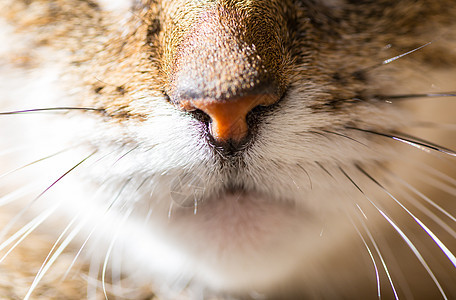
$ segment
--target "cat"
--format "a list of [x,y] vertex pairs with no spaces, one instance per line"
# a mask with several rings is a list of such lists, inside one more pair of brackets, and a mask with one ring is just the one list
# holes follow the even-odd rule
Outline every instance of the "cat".
[[456,62],[456,4],[450,0],[382,0],[376,1],[324,0],[0,0],[0,131],[0,294],[2,299],[263,299],[456,299],[456,178],[454,173]]

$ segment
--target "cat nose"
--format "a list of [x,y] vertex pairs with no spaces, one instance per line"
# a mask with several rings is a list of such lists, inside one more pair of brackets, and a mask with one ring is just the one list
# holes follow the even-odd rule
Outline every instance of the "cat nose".
[[[194,16],[194,21],[184,29],[180,27],[175,29],[181,34],[180,38],[169,40],[172,45],[163,50],[166,59],[161,67],[165,76],[164,91],[172,104],[186,111],[200,110],[210,117],[210,134],[222,148],[235,148],[242,145],[249,133],[249,114],[256,106],[268,106],[278,101],[285,91],[287,83],[285,76],[288,71],[285,65],[288,59],[284,52],[284,45],[271,33],[270,22],[261,18],[252,23],[242,11],[232,9],[221,4],[214,5],[209,4]],[[251,28],[255,35],[249,35],[245,28]]]
[[272,94],[261,94],[259,95],[248,95],[226,100],[208,100],[204,99],[200,100],[193,100],[181,101],[180,105],[183,110],[190,111],[198,109],[207,114],[211,118],[210,129],[210,133],[215,140],[222,143],[232,141],[239,143],[247,136],[249,130],[247,122],[247,114],[258,106],[268,106],[276,102],[278,97]]

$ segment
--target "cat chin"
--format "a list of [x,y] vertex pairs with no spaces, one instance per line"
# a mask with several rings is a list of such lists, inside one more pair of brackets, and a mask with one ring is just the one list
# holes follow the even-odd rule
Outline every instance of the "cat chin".
[[[95,203],[88,203],[85,209],[80,201],[77,207],[64,206],[70,215],[79,210],[85,223],[84,228],[79,236],[82,244],[90,236],[85,251],[92,260],[102,265],[107,256],[109,263],[117,255],[122,252],[122,270],[126,270],[138,283],[149,284],[152,277],[160,286],[173,288],[190,284],[195,288],[204,287],[218,291],[234,292],[267,291],[276,285],[287,281],[299,266],[300,260],[315,256],[312,252],[317,251],[328,239],[327,234],[321,235],[323,223],[319,222],[304,210],[297,209],[287,201],[280,201],[252,193],[231,193],[211,198],[200,205],[195,213],[194,207],[178,207],[176,203],[170,212],[156,206],[152,218],[128,216],[128,212],[120,210],[111,210],[103,215],[98,212],[107,210],[105,206],[97,208]],[[77,199],[91,199],[83,195],[77,195]],[[72,183],[70,187],[77,187],[76,183]],[[80,191],[88,189],[82,185]]]
[[[315,216],[302,209],[298,209],[287,201],[281,201],[253,193],[229,193],[209,199],[199,206],[196,212],[194,207],[175,207],[168,216],[153,221],[150,232],[145,232],[139,240],[160,239],[160,247],[169,247],[172,251],[161,254],[159,262],[170,261],[165,272],[172,278],[185,278],[192,281],[193,285],[198,286],[198,283],[218,291],[234,292],[246,292],[254,290],[266,292],[277,284],[286,282],[306,260],[306,270],[313,270],[311,257],[315,257],[315,253],[322,250],[327,251],[332,247],[327,247],[328,242],[332,244],[331,238],[326,234],[322,235],[323,221],[316,220]],[[143,247],[149,244],[155,251],[157,243],[147,242],[139,246],[144,252],[141,256],[141,266],[149,265],[150,269],[156,268],[156,256]],[[135,258],[139,253],[135,251]],[[174,270],[169,266],[175,266]]]

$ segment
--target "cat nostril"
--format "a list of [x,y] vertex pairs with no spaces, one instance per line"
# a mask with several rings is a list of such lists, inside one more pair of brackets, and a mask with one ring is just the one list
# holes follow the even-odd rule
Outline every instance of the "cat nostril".
[[239,142],[247,136],[248,128],[246,117],[248,113],[258,106],[267,106],[271,105],[277,101],[278,97],[271,94],[261,94],[259,95],[249,95],[221,101],[219,100],[208,100],[204,99],[200,100],[191,100],[181,101],[180,105],[183,110],[190,111],[197,109],[200,110],[209,116],[211,120],[210,127],[210,132],[213,138],[218,142],[225,142],[232,141]]

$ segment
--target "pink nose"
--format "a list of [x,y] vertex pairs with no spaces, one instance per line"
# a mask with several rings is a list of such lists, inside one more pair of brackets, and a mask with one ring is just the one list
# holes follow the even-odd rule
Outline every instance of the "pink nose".
[[198,109],[210,116],[211,122],[210,126],[211,134],[216,141],[225,142],[232,140],[238,142],[245,138],[248,133],[248,127],[246,117],[251,110],[260,105],[265,106],[271,105],[277,101],[277,97],[269,94],[262,94],[258,95],[249,95],[223,101],[206,99],[200,100],[188,100],[180,102],[182,109],[189,111]]

